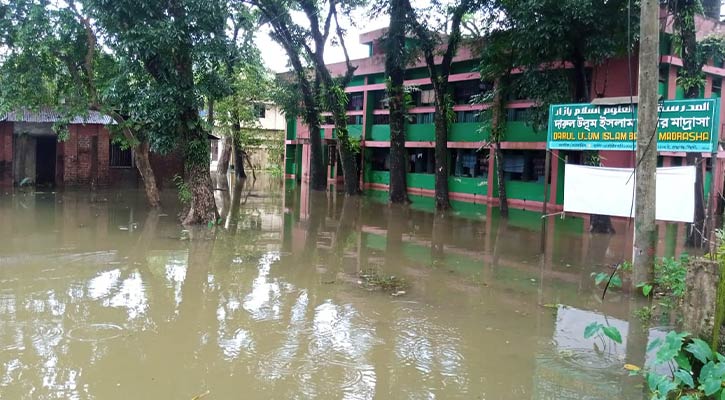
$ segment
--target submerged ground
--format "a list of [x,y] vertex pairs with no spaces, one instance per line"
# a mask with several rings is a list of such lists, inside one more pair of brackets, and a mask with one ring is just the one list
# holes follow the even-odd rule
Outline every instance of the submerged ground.
[[[135,189],[49,192],[0,192],[0,399],[237,399],[614,399],[641,398],[642,385],[622,368],[624,362],[643,365],[645,344],[660,331],[638,332],[628,297],[615,288],[602,300],[591,275],[621,261],[628,253],[626,229],[613,236],[589,235],[578,218],[552,219],[543,236],[538,214],[514,209],[507,223],[486,206],[456,205],[457,211],[444,218],[434,218],[425,199],[417,199],[410,208],[387,207],[383,195],[354,200],[331,194],[309,194],[293,183],[266,178],[216,192],[223,217],[216,225],[187,231],[178,224],[175,192],[166,190],[163,214],[147,210],[142,192]],[[611,324],[627,335],[621,345],[604,338],[583,339],[584,326],[594,321]],[[674,254],[676,247],[666,234],[661,252]]]

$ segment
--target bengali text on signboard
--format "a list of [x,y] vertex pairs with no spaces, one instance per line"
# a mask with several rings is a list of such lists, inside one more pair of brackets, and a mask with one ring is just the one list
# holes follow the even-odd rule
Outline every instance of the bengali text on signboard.
[[[547,145],[549,149],[572,150],[632,150],[636,148],[637,126],[637,107],[629,105],[595,105],[584,103],[576,104],[553,105],[550,107]],[[712,152],[716,150],[719,120],[719,99],[692,99],[690,100],[667,100],[659,103],[658,110],[657,151],[694,152]]]

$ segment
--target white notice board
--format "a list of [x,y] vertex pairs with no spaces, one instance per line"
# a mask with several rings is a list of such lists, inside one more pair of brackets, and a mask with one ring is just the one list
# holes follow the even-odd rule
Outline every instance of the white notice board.
[[[632,217],[634,213],[632,202],[634,184],[633,169],[629,168],[608,168],[565,164],[564,212],[572,212],[627,217]],[[677,167],[657,168],[656,195],[656,219],[665,221],[686,222],[693,222],[694,216],[694,201],[695,167],[691,166]]]

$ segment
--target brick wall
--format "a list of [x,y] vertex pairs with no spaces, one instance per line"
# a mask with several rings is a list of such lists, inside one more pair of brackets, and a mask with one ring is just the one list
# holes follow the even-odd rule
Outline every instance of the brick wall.
[[105,185],[109,183],[109,146],[110,136],[108,131],[103,125],[94,124],[90,125],[70,125],[69,130],[69,138],[58,148],[59,160],[56,165],[62,164],[62,183],[68,185],[84,185],[88,184]]
[[13,123],[9,122],[0,122],[0,186],[11,186],[12,184],[13,145]]

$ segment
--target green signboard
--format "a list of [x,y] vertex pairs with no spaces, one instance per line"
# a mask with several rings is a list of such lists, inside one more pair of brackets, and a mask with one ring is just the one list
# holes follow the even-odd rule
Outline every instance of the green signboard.
[[[637,115],[637,107],[628,105],[594,105],[586,103],[574,104],[554,105],[550,107],[547,145],[549,149],[572,150],[634,150],[636,145]],[[657,151],[694,152],[712,152],[716,150],[719,120],[719,99],[693,99],[691,100],[667,100],[660,103],[658,109]]]

